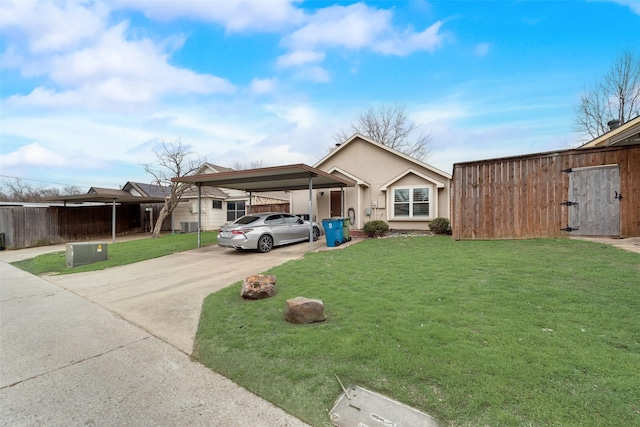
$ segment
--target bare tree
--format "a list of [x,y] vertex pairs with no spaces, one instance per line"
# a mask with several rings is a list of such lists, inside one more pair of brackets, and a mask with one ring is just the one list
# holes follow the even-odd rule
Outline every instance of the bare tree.
[[342,143],[349,139],[354,133],[359,133],[379,143],[399,151],[422,162],[429,157],[431,149],[431,134],[420,133],[412,142],[411,136],[419,130],[420,125],[408,119],[405,105],[396,103],[390,106],[383,106],[376,109],[372,108],[362,112],[358,117],[356,123],[352,124],[349,131],[341,130],[334,137],[337,143]]
[[83,194],[84,192],[80,187],[72,185],[67,185],[63,187],[61,195],[70,195]]
[[48,198],[62,195],[73,194],[79,194],[82,192],[80,188],[75,186],[65,186],[62,191],[55,187],[34,186],[19,178],[15,178],[11,180],[3,180],[3,187],[6,187],[0,194],[0,200],[5,201],[35,202],[39,202]]
[[263,160],[258,160],[260,161],[252,161],[247,163],[243,163],[238,161],[235,161],[233,165],[233,169],[238,170],[242,170],[260,168],[264,168],[265,166]]
[[576,108],[576,130],[584,135],[584,139],[594,139],[609,131],[608,121],[618,120],[620,125],[640,115],[640,56],[631,50],[627,50],[617,57],[612,67],[594,87],[583,94]]
[[154,152],[157,159],[157,164],[144,164],[145,171],[153,176],[153,183],[165,189],[165,200],[162,208],[155,223],[152,235],[155,239],[159,236],[164,219],[175,209],[179,200],[192,186],[191,184],[176,182],[172,182],[171,178],[178,177],[182,177],[194,174],[200,169],[206,160],[197,156],[191,151],[189,146],[182,144],[181,139],[173,143],[169,143],[163,142],[160,150]]

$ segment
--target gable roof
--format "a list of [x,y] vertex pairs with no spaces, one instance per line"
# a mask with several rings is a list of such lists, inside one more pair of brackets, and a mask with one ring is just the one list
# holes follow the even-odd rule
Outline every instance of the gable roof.
[[428,164],[411,157],[399,151],[377,142],[361,134],[356,133],[346,141],[334,148],[325,156],[317,162],[314,166],[316,168],[336,154],[347,146],[356,139],[360,139],[392,154],[429,170],[435,173],[443,176],[449,179],[453,176]]
[[326,171],[330,174],[334,174],[334,172],[337,172],[356,182],[357,185],[368,187],[370,186],[369,183],[362,179],[346,171],[341,168],[335,166]]
[[196,173],[197,174],[201,174],[208,173],[204,170],[206,169],[210,169],[211,173],[215,173],[230,172],[234,171],[234,169],[217,165],[211,163],[205,162],[202,166]]
[[588,142],[577,148],[584,148],[629,145],[640,144],[640,116],[639,116],[631,120]]
[[439,188],[444,188],[445,184],[426,175],[412,168],[409,168],[400,174],[390,180],[386,183],[381,186],[380,189],[382,191],[387,191],[387,188],[404,177],[410,174],[413,174],[421,178],[434,184]]

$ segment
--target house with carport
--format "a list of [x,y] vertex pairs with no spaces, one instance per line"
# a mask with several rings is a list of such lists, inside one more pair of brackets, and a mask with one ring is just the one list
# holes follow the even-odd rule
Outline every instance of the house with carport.
[[[355,187],[313,190],[312,198],[315,220],[319,221],[331,217],[344,217],[349,218],[352,229],[362,229],[365,223],[374,220],[382,220],[388,223],[391,229],[400,230],[428,230],[430,221],[438,217],[449,218],[450,188],[451,175],[428,164],[420,161],[359,134],[355,134],[345,142],[332,148],[314,167],[327,173],[357,182]],[[291,212],[295,214],[308,212],[309,195],[307,191],[291,191]]]

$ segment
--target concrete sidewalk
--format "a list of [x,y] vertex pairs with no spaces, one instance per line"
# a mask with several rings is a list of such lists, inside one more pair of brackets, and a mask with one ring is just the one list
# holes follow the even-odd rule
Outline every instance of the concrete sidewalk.
[[0,262],[0,426],[41,425],[63,426],[78,425],[147,425],[170,426],[184,425],[265,426],[302,426],[306,424],[189,358],[186,354],[150,334],[89,301],[42,279],[19,270],[4,262]]

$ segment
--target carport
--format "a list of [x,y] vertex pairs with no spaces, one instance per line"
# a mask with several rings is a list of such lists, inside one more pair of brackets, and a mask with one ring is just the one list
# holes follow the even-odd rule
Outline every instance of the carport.
[[172,178],[172,182],[181,182],[195,185],[198,189],[198,247],[201,247],[201,186],[210,186],[242,190],[249,193],[251,201],[251,194],[260,192],[302,190],[309,189],[310,250],[313,250],[312,226],[313,212],[313,189],[342,188],[349,186],[356,186],[355,182],[349,179],[336,176],[304,164],[293,164],[280,166],[242,170],[209,174],[203,174]]
[[116,233],[116,205],[121,204],[134,204],[157,203],[164,203],[165,199],[161,198],[148,197],[129,195],[116,195],[93,193],[86,194],[58,196],[45,199],[49,202],[62,202],[65,207],[69,204],[96,203],[102,203],[106,205],[111,204],[112,206],[112,243],[115,243]]

